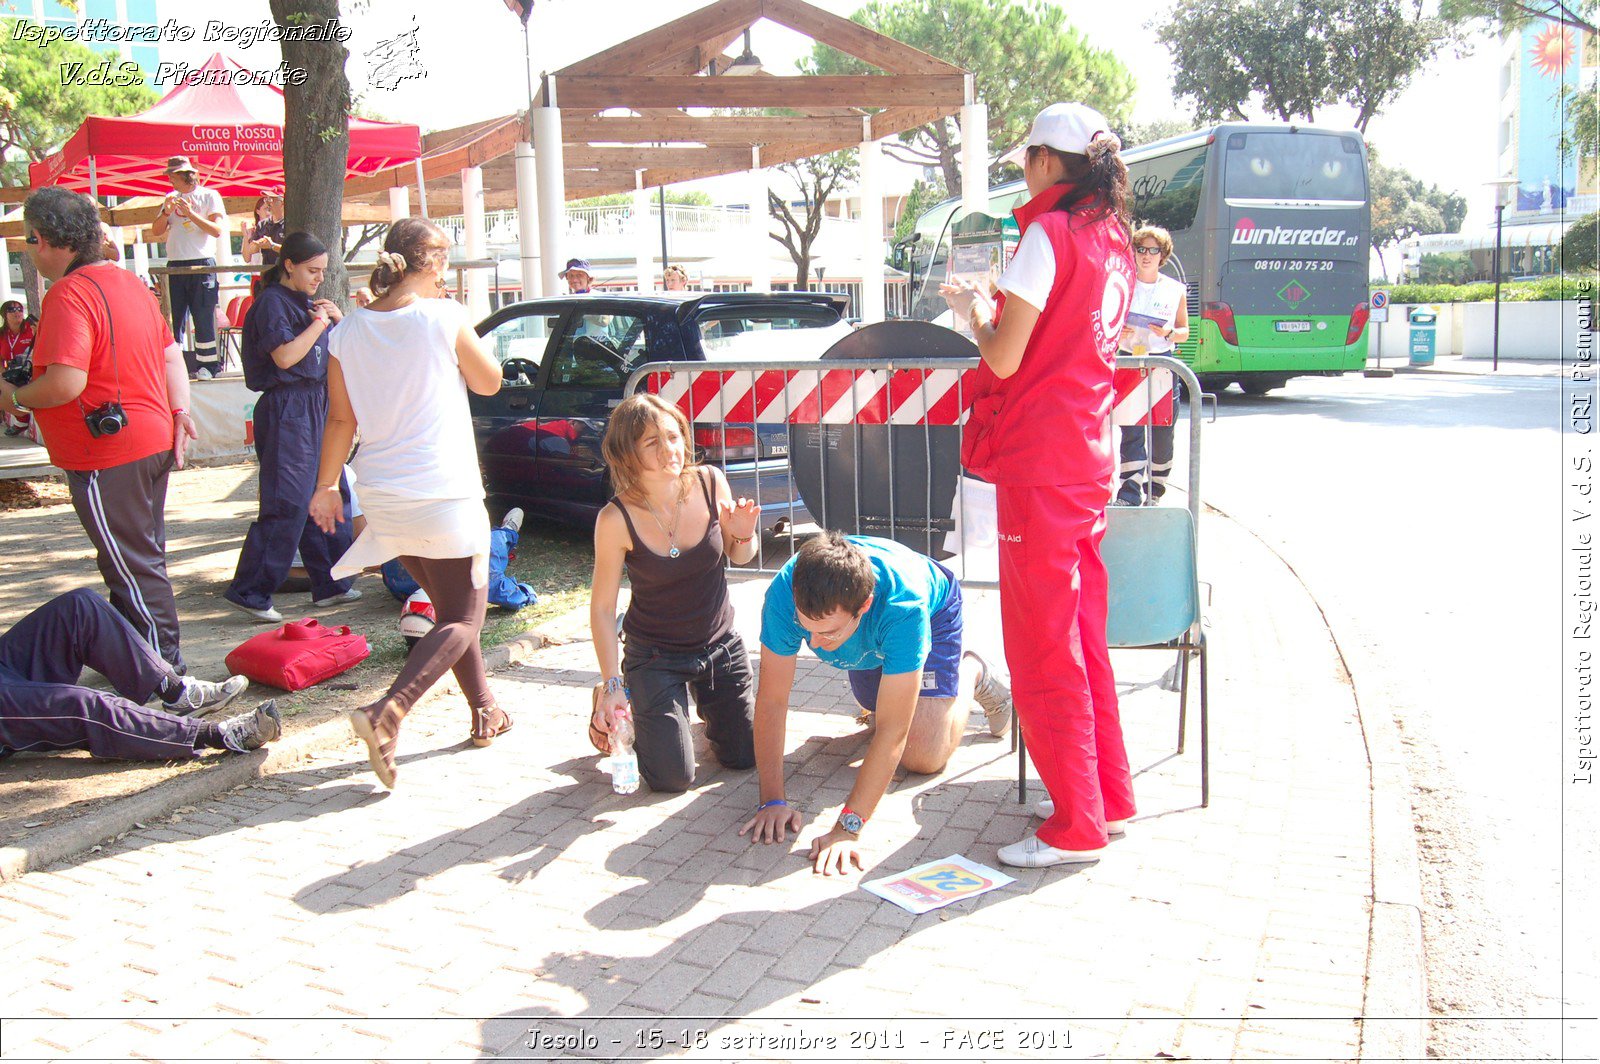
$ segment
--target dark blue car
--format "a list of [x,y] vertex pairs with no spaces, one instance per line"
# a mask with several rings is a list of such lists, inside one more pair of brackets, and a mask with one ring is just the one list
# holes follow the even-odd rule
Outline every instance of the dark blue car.
[[[600,445],[610,411],[622,400],[625,383],[634,369],[649,362],[684,361],[743,362],[817,357],[850,332],[843,294],[779,293],[727,293],[590,294],[525,301],[497,310],[476,328],[502,366],[506,382],[497,396],[469,396],[486,490],[503,506],[516,504],[535,516],[588,528],[612,492]],[[787,427],[695,428],[695,443],[700,460],[723,466],[735,494],[760,499],[763,528],[788,520],[809,520],[789,476]]]

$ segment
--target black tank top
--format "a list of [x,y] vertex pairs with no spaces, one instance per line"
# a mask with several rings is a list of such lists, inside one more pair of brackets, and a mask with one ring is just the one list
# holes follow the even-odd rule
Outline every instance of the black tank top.
[[716,504],[705,475],[696,473],[711,516],[703,540],[681,549],[677,558],[656,554],[643,543],[624,504],[615,496],[609,501],[622,513],[634,548],[625,553],[625,566],[631,585],[632,596],[623,623],[623,631],[629,642],[682,652],[698,651],[727,634],[734,621],[723,565],[724,548]]

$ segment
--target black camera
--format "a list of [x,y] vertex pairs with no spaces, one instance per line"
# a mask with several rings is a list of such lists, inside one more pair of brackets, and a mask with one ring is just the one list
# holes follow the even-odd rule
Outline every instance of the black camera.
[[93,438],[98,438],[115,435],[128,426],[128,418],[120,402],[113,400],[87,411],[84,415],[88,430]]
[[28,385],[32,381],[33,371],[33,366],[31,359],[24,357],[12,361],[0,374],[0,378],[18,388]]

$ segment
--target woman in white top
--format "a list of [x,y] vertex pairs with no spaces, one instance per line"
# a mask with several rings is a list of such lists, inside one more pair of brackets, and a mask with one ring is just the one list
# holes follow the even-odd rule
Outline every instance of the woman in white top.
[[[1130,305],[1130,319],[1141,314],[1148,325],[1126,325],[1122,331],[1120,346],[1121,354],[1168,355],[1189,336],[1186,288],[1181,281],[1160,272],[1174,252],[1170,233],[1162,227],[1145,225],[1131,234],[1136,266],[1135,288]],[[1150,440],[1148,457],[1146,447],[1146,426],[1125,426],[1121,427],[1118,504],[1135,506],[1156,503],[1165,493],[1173,462],[1175,425],[1148,425]],[[1182,396],[1175,385],[1174,402]]]
[[417,700],[450,668],[472,710],[472,744],[484,747],[512,725],[489,690],[479,642],[486,606],[490,534],[466,394],[495,395],[502,383],[501,369],[481,345],[464,307],[441,294],[451,241],[439,227],[422,218],[406,218],[392,225],[369,285],[376,297],[368,308],[350,310],[329,343],[328,414],[311,517],[328,532],[342,516],[337,481],[358,427],[362,445],[352,461],[360,479],[366,527],[332,572],[346,576],[397,557],[431,597],[438,623],[415,647],[385,697],[350,714],[353,731],[367,743],[372,767],[387,788],[396,784],[395,750],[400,723]]

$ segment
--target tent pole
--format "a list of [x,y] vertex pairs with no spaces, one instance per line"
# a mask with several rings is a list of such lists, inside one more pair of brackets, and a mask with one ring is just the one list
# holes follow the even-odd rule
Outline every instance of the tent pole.
[[415,161],[416,172],[419,188],[419,200],[420,216],[425,219],[430,218],[428,207],[424,173],[422,159],[420,155]]
[[91,155],[88,160],[89,164],[89,175],[90,197],[95,200],[98,206],[99,195],[98,190],[97,169],[95,156]]

